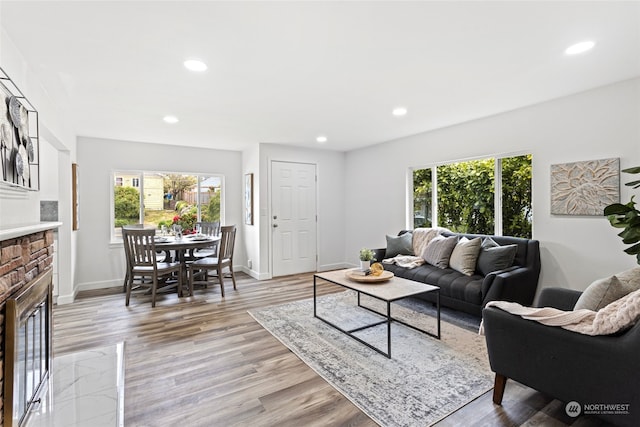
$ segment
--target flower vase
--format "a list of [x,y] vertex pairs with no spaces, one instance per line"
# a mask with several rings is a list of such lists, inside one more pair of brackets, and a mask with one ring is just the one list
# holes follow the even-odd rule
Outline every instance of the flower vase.
[[360,270],[364,272],[370,269],[370,265],[371,261],[368,260],[366,261],[361,260],[360,263]]

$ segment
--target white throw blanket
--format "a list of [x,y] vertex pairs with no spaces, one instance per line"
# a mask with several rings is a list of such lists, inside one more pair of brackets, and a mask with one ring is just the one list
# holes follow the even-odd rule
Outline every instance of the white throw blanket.
[[398,255],[395,257],[385,259],[381,262],[389,264],[395,264],[399,266],[404,267],[409,269],[417,267],[425,263],[425,261],[422,257],[409,255]]
[[[517,303],[502,301],[492,301],[487,303],[486,307],[496,307],[525,319],[532,320],[548,326],[559,326],[565,329],[587,335],[607,335],[622,331],[634,325],[640,318],[640,290],[637,290],[613,302],[596,312],[591,310],[585,309],[570,311],[564,311],[550,307],[539,308],[525,307]],[[479,334],[484,334],[483,324],[481,323]]]

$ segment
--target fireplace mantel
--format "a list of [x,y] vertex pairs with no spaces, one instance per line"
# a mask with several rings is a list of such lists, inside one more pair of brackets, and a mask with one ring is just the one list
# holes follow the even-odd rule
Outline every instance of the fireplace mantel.
[[40,232],[52,229],[56,229],[62,225],[62,222],[38,222],[36,223],[23,224],[8,226],[9,227],[0,226],[0,241],[6,240],[31,234]]

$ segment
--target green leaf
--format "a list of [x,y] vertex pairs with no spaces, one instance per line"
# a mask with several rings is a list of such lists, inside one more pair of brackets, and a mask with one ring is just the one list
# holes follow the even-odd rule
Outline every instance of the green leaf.
[[640,241],[640,227],[629,228],[629,227],[618,234],[623,240],[623,243],[628,244],[630,244],[635,243]]
[[634,209],[633,206],[623,205],[619,203],[617,203],[606,206],[604,210],[604,214],[605,216],[614,215],[618,215],[625,214],[630,211]]
[[634,189],[640,187],[640,180],[636,180],[636,181],[629,182],[624,185],[629,186],[630,186],[634,188]]
[[624,169],[623,168],[622,172],[631,174],[635,174],[640,173],[640,166],[636,167],[635,167]]
[[620,219],[616,216],[612,215],[608,217],[608,221],[609,220],[611,225],[616,228],[626,228],[628,221],[624,219]]
[[625,249],[624,252],[628,254],[633,255],[640,254],[640,243],[639,243]]

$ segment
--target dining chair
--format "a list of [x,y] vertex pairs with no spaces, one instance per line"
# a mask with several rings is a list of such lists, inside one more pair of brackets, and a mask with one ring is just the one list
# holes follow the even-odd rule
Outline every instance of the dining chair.
[[[154,238],[155,236],[155,229],[145,229],[123,228],[123,238],[125,246],[125,253],[129,253],[131,269],[126,286],[126,306],[129,305],[133,282],[133,277],[146,277],[151,278],[149,282],[141,281],[139,286],[151,288],[152,307],[155,307],[156,297],[157,291],[177,287],[178,294],[182,297],[182,283],[181,264],[176,262],[158,262],[157,258]],[[160,290],[158,286],[160,278],[165,278],[164,286]],[[177,281],[170,283],[168,279],[173,279],[175,275]]]
[[[228,267],[232,280],[234,289],[237,289],[235,276],[233,270],[233,259],[236,231],[236,225],[221,226],[221,238],[219,244],[219,252],[217,257],[209,257],[201,258],[188,265],[189,289],[190,294],[193,295],[194,285],[203,285],[206,287],[210,283],[209,277],[217,277],[221,288],[221,296],[225,297],[223,277],[224,277],[223,269]],[[198,273],[204,276],[204,280],[195,280]],[[215,270],[217,275],[213,276],[208,275],[210,270]]]
[[[126,292],[127,285],[131,272],[132,267],[131,262],[130,255],[127,249],[127,245],[123,245],[125,254],[125,277],[123,282],[123,286],[122,293]],[[131,224],[122,226],[121,228],[123,239],[124,240],[124,229],[142,229],[146,226],[140,222],[136,224]],[[158,252],[159,254],[162,253],[162,255],[157,255],[157,261],[160,262],[170,259],[169,254],[162,252]],[[132,277],[133,283],[137,281],[144,281],[145,277]]]
[[[206,257],[213,257],[217,256],[218,247],[218,243],[217,241],[210,246],[212,247],[203,248],[192,251],[189,255],[191,260],[195,260]],[[209,236],[216,236],[220,235],[220,222],[197,222],[196,226],[200,225],[200,233]]]
[[[123,284],[123,288],[122,292],[126,292],[127,288],[127,284],[129,280],[135,281],[136,279],[133,277],[131,275],[132,266],[130,253],[128,250],[128,245],[124,244],[125,260],[126,267],[125,270],[125,276]],[[144,224],[128,224],[130,225],[125,225],[121,227],[122,236],[124,241],[125,230],[140,229],[144,228]],[[142,280],[142,278],[139,279]]]

